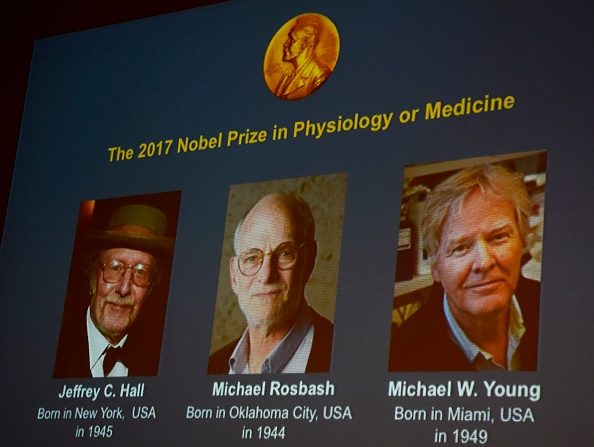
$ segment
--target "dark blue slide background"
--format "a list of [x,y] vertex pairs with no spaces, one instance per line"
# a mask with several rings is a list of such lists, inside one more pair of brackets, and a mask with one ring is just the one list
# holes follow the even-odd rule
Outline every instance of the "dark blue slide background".
[[[543,392],[539,402],[489,398],[481,406],[531,406],[536,422],[489,425],[489,445],[592,445],[594,355],[592,351],[593,225],[593,8],[589,2],[518,3],[385,1],[335,1],[238,1],[40,40],[35,46],[0,260],[2,439],[4,445],[216,445],[258,444],[240,439],[242,425],[286,425],[287,435],[282,445],[433,445],[434,422],[396,423],[393,417],[395,405],[431,407],[431,400],[398,399],[387,396],[389,380],[440,382],[461,379],[540,384]],[[387,373],[387,364],[403,165],[547,149],[547,181],[538,372],[504,374]],[[333,381],[337,389],[334,398],[212,398],[213,377],[206,374],[229,185],[340,172],[348,174],[331,374],[281,377],[285,383]],[[182,197],[159,375],[142,379],[147,391],[140,401],[65,402],[57,397],[64,385],[103,386],[105,379],[59,380],[52,377],[80,201],[151,193],[181,189]],[[328,15],[340,32],[341,52],[332,78],[314,95],[299,101],[281,101],[268,91],[261,70],[267,45],[278,28],[295,15],[312,11]],[[143,142],[214,135],[231,130],[267,129],[301,120],[321,121],[391,112],[396,114],[387,132],[351,131],[316,138],[304,137],[206,151],[109,163],[107,147],[136,147]],[[299,405],[350,405],[354,420],[306,422],[297,421],[186,420],[186,406],[213,408],[234,404],[286,409]],[[78,420],[37,421],[37,408],[155,405],[158,419],[116,421],[112,439],[80,440],[73,436]],[[436,101],[454,103],[465,97],[486,96],[515,96],[517,105],[511,110],[404,124],[397,123],[397,113]],[[243,383],[260,383],[261,376],[242,379]],[[452,399],[450,405],[481,405]],[[110,379],[117,386],[129,379]]]

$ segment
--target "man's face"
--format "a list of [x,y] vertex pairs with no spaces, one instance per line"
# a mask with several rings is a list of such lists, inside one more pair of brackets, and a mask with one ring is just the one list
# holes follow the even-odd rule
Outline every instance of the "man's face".
[[[113,343],[117,343],[128,331],[140,313],[147,297],[150,287],[140,287],[133,283],[133,269],[126,269],[122,277],[118,282],[110,283],[105,281],[102,270],[98,268],[96,274],[96,290],[92,298],[90,307],[92,320],[103,335]],[[98,258],[99,263],[108,263],[113,260],[118,260],[127,266],[148,265],[155,265],[155,258],[150,254],[136,250],[124,248],[113,248],[100,251]]]
[[294,30],[291,30],[286,41],[283,46],[283,61],[287,62],[291,61],[300,55],[304,50],[306,46],[304,40],[300,34]]
[[511,297],[515,290],[520,273],[523,244],[516,220],[513,205],[508,201],[489,193],[475,191],[464,202],[459,212],[453,210],[446,220],[441,232],[440,243],[433,271],[434,279],[442,283],[453,314],[459,322],[470,321],[489,316],[508,309]]
[[238,301],[250,327],[285,330],[292,322],[304,297],[304,289],[309,276],[306,266],[308,256],[305,255],[306,247],[300,249],[295,266],[285,270],[279,269],[275,258],[269,255],[282,243],[289,241],[295,242],[295,229],[289,214],[278,198],[268,196],[261,200],[246,217],[240,230],[236,243],[238,255],[257,248],[265,253],[260,269],[254,276],[246,276],[239,270],[237,256],[230,259],[231,282],[233,290],[238,297]]

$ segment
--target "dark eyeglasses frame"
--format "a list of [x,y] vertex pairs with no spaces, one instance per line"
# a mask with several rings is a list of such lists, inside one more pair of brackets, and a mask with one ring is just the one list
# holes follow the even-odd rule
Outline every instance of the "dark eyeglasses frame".
[[[262,266],[266,255],[275,256],[279,248],[283,247],[283,245],[290,243],[295,244],[295,241],[284,241],[278,245],[274,250],[270,250],[265,252],[257,248],[253,248],[247,251],[242,253],[236,257],[238,269],[242,275],[248,277],[255,276],[260,270]],[[242,270],[241,263],[241,258],[249,253],[254,252],[258,252],[262,255],[259,267],[252,273],[246,273]],[[290,265],[283,267],[280,266],[277,260],[276,268],[283,270],[288,270],[294,267],[297,262],[299,258],[299,253],[303,247],[309,243],[307,242],[303,242],[296,247],[295,248],[295,259]]]
[[[146,288],[150,286],[152,281],[152,273],[150,264],[138,263],[134,265],[127,265],[122,261],[117,259],[113,259],[103,263],[99,262],[99,266],[102,272],[102,277],[105,282],[111,284],[115,284],[121,281],[124,277],[128,269],[132,270],[132,280],[135,285],[142,288]],[[119,263],[123,269],[118,279],[116,280],[108,280],[106,277],[106,269],[115,262]],[[148,278],[146,283],[142,282],[138,283],[138,278],[136,274],[137,270],[139,266],[148,270]]]

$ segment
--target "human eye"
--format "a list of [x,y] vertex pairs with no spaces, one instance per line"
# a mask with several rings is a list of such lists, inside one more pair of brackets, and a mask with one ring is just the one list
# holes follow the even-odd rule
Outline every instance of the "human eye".
[[466,253],[470,247],[469,243],[465,242],[460,242],[462,243],[457,243],[452,246],[450,250],[450,254],[454,256],[460,256]]
[[149,276],[149,267],[142,264],[137,264],[134,268],[134,274],[139,278],[145,278]]
[[255,265],[259,263],[262,257],[261,253],[258,251],[254,250],[245,253],[240,256],[240,262],[244,265],[248,266]]
[[106,268],[112,271],[112,272],[119,273],[123,271],[125,267],[123,263],[117,260],[113,260],[107,263],[106,264]]
[[277,248],[276,253],[277,257],[281,260],[289,261],[294,259],[296,255],[296,252],[294,247],[290,244],[283,244]]
[[498,244],[506,242],[511,236],[511,232],[507,231],[500,231],[493,234],[490,239],[494,243]]

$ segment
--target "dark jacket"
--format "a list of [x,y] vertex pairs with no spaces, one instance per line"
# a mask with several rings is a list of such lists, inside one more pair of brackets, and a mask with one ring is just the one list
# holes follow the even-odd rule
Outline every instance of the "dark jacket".
[[[398,328],[393,324],[392,331],[389,365],[389,371],[473,371],[472,366],[461,349],[454,340],[443,311],[443,289],[439,283],[434,283],[429,300],[414,314]],[[521,363],[520,370],[535,370],[537,365],[539,318],[540,283],[520,277],[516,288],[515,295],[518,301],[522,314],[526,331],[518,348],[520,353]]]
[[[53,378],[79,378],[92,377],[89,365],[88,341],[86,323],[86,307],[83,312],[71,313],[65,314],[59,341]],[[126,358],[124,362],[128,369],[128,376],[152,376],[157,375],[160,355],[160,339],[156,337],[155,331],[144,328],[142,324],[134,324],[129,333],[124,348]]]
[[[313,321],[314,335],[311,349],[306,367],[306,373],[319,372],[328,372],[330,369],[330,363],[332,347],[333,329],[333,324],[328,320],[310,308]],[[229,370],[229,359],[241,337],[239,337],[219,350],[210,355],[208,366],[208,374],[228,374]]]

